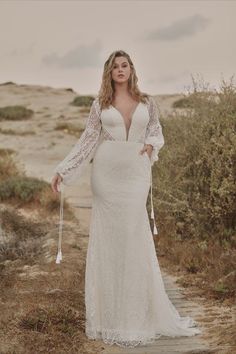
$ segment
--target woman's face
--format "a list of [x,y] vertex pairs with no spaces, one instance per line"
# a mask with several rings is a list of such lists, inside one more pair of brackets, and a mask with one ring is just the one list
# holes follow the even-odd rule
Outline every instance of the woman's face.
[[131,69],[128,61],[126,57],[122,57],[116,57],[113,65],[112,74],[112,78],[115,82],[120,83],[124,82],[128,80],[131,72]]

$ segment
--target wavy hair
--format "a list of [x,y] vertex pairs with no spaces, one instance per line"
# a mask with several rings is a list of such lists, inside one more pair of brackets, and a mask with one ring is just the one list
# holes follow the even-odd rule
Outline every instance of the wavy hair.
[[102,78],[102,83],[98,95],[99,103],[102,109],[107,108],[111,105],[114,97],[115,89],[114,84],[114,80],[112,79],[112,75],[113,65],[116,57],[124,57],[128,60],[131,70],[130,76],[128,80],[128,90],[135,101],[146,103],[149,95],[140,91],[137,84],[138,80],[134,66],[132,61],[129,55],[125,51],[121,50],[117,50],[112,52],[104,64],[104,68]]

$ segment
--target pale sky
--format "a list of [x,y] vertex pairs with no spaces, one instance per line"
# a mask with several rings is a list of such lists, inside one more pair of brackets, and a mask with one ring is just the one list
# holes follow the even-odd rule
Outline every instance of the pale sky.
[[161,94],[186,92],[185,87],[191,85],[191,76],[201,76],[214,88],[218,89],[221,79],[229,80],[236,71],[236,1],[216,0],[157,1],[132,0],[88,1],[50,0],[8,1],[0,0],[0,83],[11,81],[20,84],[46,85],[58,88],[71,87],[80,94],[97,94],[100,87],[104,63],[112,51],[119,49],[127,51],[135,65],[139,89],[150,94]]

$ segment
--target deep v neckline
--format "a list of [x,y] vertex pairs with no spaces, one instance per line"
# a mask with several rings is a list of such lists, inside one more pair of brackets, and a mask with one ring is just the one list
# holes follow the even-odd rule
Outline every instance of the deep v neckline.
[[129,135],[129,134],[133,121],[134,114],[136,113],[137,109],[141,103],[140,101],[136,106],[134,110],[131,115],[130,124],[128,131],[127,131],[124,117],[123,116],[119,110],[114,106],[111,103],[111,105],[120,115],[123,121],[124,126],[126,134],[126,141],[128,141]]

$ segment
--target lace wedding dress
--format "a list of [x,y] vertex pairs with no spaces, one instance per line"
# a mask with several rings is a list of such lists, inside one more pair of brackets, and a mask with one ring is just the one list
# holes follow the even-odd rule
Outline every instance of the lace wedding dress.
[[[98,97],[93,101],[85,129],[77,143],[68,155],[54,170],[62,176],[64,185],[70,185],[79,177],[88,163],[93,158],[91,174],[92,206],[86,264],[85,293],[86,315],[86,336],[92,339],[101,339],[108,344],[116,344],[122,347],[132,347],[153,342],[162,335],[171,336],[191,336],[202,332],[191,317],[181,317],[169,299],[165,290],[156,252],[146,207],[147,198],[152,180],[152,166],[158,159],[158,152],[164,144],[164,140],[158,116],[158,109],[153,97],[149,96],[146,104],[140,102],[133,113],[130,128],[126,131],[125,122],[120,112],[112,105],[107,109],[100,110]],[[138,154],[144,144],[153,144],[153,149],[150,159],[147,153]],[[57,263],[61,262],[61,228],[60,228],[58,248]],[[155,222],[152,197],[151,193],[151,201],[152,207],[151,216]],[[159,233],[154,222],[154,234]],[[61,209],[61,226],[63,214]],[[61,208],[63,202],[61,198]]]

